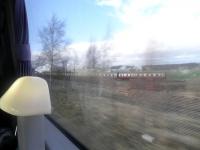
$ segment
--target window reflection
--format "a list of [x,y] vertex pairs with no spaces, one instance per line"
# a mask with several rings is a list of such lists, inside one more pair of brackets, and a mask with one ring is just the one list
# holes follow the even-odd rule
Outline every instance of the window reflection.
[[[50,2],[42,1],[39,6],[38,11],[42,10],[42,13],[33,12],[31,8],[36,5],[34,1],[27,0],[28,4],[28,11],[30,23],[31,41],[33,52],[33,67],[36,75],[45,78],[49,85],[53,108],[53,112],[52,117],[76,138],[92,150],[123,150],[142,149],[155,150],[200,149],[200,115],[199,111],[200,103],[200,83],[199,38],[200,40],[199,2],[194,0],[174,1],[171,0],[150,2],[137,0],[131,1],[112,0],[80,1],[76,3],[69,1]],[[55,15],[49,16],[53,11]],[[47,20],[47,22],[39,21],[38,20]],[[33,20],[37,18],[37,24]],[[36,42],[36,36],[40,41]],[[39,32],[39,36],[34,34]],[[106,19],[110,21],[107,24]]]

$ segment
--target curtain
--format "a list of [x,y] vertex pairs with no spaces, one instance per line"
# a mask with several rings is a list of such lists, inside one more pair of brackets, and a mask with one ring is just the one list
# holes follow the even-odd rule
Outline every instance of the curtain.
[[[24,76],[31,75],[31,55],[29,43],[29,40],[28,25],[26,9],[24,0],[0,0],[0,96],[2,96],[5,92],[16,79],[20,76]],[[10,129],[15,130],[16,124],[16,117],[10,115],[0,110],[0,128],[3,127],[12,128]]]
[[15,0],[14,13],[14,25],[15,35],[16,51],[18,64],[17,69],[18,76],[24,76],[31,75],[32,71],[31,66],[31,54],[29,42],[29,33],[27,15],[26,8],[24,0]]

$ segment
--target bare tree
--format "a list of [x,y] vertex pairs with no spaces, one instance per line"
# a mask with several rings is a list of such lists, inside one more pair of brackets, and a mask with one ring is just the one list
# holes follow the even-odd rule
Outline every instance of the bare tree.
[[71,60],[73,68],[74,75],[75,75],[76,69],[76,65],[80,64],[79,63],[79,58],[75,49],[71,49],[72,57],[71,55]]
[[66,43],[64,39],[65,33],[65,22],[59,19],[54,15],[53,15],[46,26],[44,26],[40,31],[39,29],[39,34],[40,42],[42,46],[42,56],[44,56],[47,64],[49,64],[50,68],[50,84],[51,86],[52,78],[52,71],[55,64],[59,61],[60,57],[60,50],[65,47]]
[[66,57],[62,57],[61,59],[61,63],[64,71],[64,75],[66,76],[68,71],[68,66],[70,59],[67,55]]
[[41,55],[36,55],[33,61],[32,62],[33,69],[36,71],[38,68],[43,66],[47,63],[45,63],[46,61],[45,57]]
[[100,65],[102,70],[104,71],[110,67],[111,65],[111,60],[109,56],[109,53],[112,48],[110,43],[108,41],[104,41],[104,42],[101,47],[100,50],[101,50],[101,54]]
[[92,42],[91,42],[86,54],[86,65],[87,69],[93,69],[93,70],[98,68],[99,57],[99,53],[96,45]]
[[100,66],[103,71],[107,70],[111,65],[111,60],[109,54],[112,49],[112,46],[110,42],[111,36],[111,28],[109,24],[108,24],[105,34],[105,36],[103,40],[103,43],[101,44],[100,51],[101,52],[100,55],[101,55],[100,60]]

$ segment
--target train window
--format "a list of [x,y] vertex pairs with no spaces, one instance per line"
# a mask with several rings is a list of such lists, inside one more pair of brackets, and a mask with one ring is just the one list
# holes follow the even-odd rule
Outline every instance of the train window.
[[[90,149],[95,150],[128,150],[132,149],[149,150],[158,150],[162,149],[173,150],[181,149],[185,150],[189,149],[194,150],[200,149],[200,58],[200,1],[196,0],[91,0],[66,0],[44,0],[40,1],[32,0],[26,0],[27,10],[29,22],[30,42],[32,53],[32,63],[35,76],[43,77],[49,84],[53,110],[51,117],[79,141]],[[135,80],[127,80],[132,77]]]

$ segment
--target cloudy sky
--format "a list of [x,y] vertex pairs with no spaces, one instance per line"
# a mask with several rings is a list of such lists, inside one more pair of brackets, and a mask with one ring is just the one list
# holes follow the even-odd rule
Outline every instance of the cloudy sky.
[[109,39],[107,38],[113,47],[110,54],[114,64],[126,64],[130,65],[153,64],[178,63],[193,62],[200,62],[200,0],[75,0],[26,0],[29,21],[30,35],[30,42],[33,54],[40,52],[41,46],[40,48],[37,31],[48,21],[52,14],[56,14],[61,19],[66,20],[66,36],[72,40],[72,44],[71,47],[76,50],[82,60],[92,37],[94,39],[99,46],[105,38],[108,29],[110,33]]

